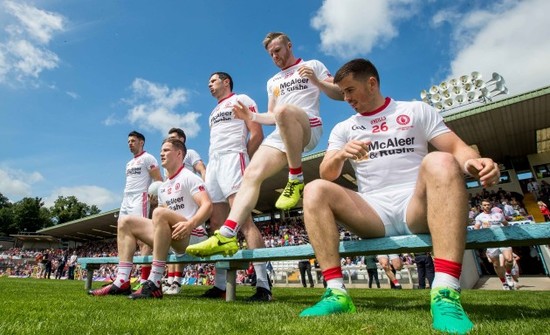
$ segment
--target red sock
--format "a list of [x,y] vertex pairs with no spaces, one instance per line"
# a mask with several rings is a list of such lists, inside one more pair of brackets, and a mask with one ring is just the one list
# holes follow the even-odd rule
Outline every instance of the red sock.
[[434,258],[434,264],[435,272],[440,272],[445,273],[458,279],[460,278],[461,272],[462,264],[447,260],[438,258]]
[[323,276],[326,281],[333,279],[343,278],[342,270],[340,266],[336,267],[324,270],[322,273]]
[[228,227],[234,231],[236,228],[238,224],[235,221],[227,219],[224,224],[224,225]]
[[292,175],[298,175],[303,173],[302,168],[301,166],[297,168],[289,168],[289,173]]
[[151,266],[149,265],[145,266],[142,266],[141,269],[141,274],[140,279],[145,281],[146,280],[147,280],[150,274],[151,270]]

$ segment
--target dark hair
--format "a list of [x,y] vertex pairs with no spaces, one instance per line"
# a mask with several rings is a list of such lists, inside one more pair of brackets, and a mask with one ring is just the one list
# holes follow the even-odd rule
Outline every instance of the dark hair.
[[168,132],[168,134],[177,133],[178,136],[182,138],[183,138],[183,143],[186,143],[186,135],[184,131],[180,128],[171,128]]
[[336,73],[334,77],[334,83],[336,84],[342,80],[347,76],[351,74],[354,79],[366,80],[371,76],[375,78],[380,86],[380,80],[378,72],[376,68],[372,62],[366,59],[357,58],[350,61],[343,65]]
[[177,150],[181,150],[183,153],[183,157],[185,157],[187,153],[187,149],[185,143],[184,144],[181,140],[173,138],[167,138],[163,140],[162,144],[169,143],[173,145]]
[[228,79],[229,79],[230,89],[232,92],[233,90],[233,82],[232,78],[228,73],[224,72],[215,72],[213,73],[212,73],[210,77],[211,77],[214,75],[218,75],[219,79],[222,81]]
[[128,135],[128,137],[135,137],[145,142],[145,138],[144,135],[134,130],[135,131],[130,132]]

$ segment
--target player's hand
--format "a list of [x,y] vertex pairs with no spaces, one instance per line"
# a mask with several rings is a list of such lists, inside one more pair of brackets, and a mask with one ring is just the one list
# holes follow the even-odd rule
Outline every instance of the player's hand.
[[150,209],[154,209],[154,208],[158,207],[158,197],[152,194],[148,194]]
[[188,221],[182,221],[178,222],[172,226],[172,239],[175,240],[181,240],[190,236],[193,228],[192,224]]
[[251,115],[249,115],[253,112],[250,112],[248,107],[240,101],[237,101],[237,104],[233,105],[232,109],[234,114],[236,118],[247,121],[251,119]]
[[317,84],[319,81],[312,68],[311,68],[307,66],[302,66],[298,69],[298,73],[301,77],[306,78],[308,78],[312,83]]
[[357,161],[364,160],[368,158],[368,147],[371,142],[370,140],[364,141],[356,140],[352,140],[347,143],[343,149],[343,157],[347,159],[351,159]]
[[499,181],[500,175],[500,171],[497,164],[493,160],[489,158],[478,158],[467,160],[464,165],[464,170],[471,175],[478,179],[483,187],[488,187],[497,184]]

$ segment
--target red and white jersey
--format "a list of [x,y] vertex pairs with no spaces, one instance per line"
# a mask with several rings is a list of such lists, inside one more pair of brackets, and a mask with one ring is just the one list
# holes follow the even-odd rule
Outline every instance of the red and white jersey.
[[232,108],[239,101],[248,107],[251,112],[257,113],[257,106],[254,100],[243,94],[233,94],[219,101],[218,104],[212,111],[209,118],[210,132],[210,143],[209,156],[215,153],[232,152],[247,153],[247,140],[249,132],[247,126],[243,120],[235,118]]
[[475,217],[476,224],[481,224],[481,228],[487,228],[487,224],[491,226],[495,226],[500,227],[505,219],[502,213],[500,212],[495,212],[487,213],[483,212],[479,214]]
[[[205,184],[198,176],[188,170],[181,167],[175,175],[167,178],[159,188],[158,197],[159,206],[163,206],[168,208],[187,218],[193,217],[199,208],[199,206],[192,197],[199,192],[206,192]],[[196,236],[206,236],[206,231],[202,223],[201,225],[194,229],[191,235]]]
[[405,188],[414,188],[418,175],[419,168],[422,160],[428,153],[428,142],[439,135],[450,132],[439,113],[433,108],[423,102],[402,102],[386,98],[385,104],[373,112],[362,114],[356,114],[335,126],[330,135],[327,151],[343,149],[349,140],[371,141],[368,151],[368,158],[360,161],[350,161],[355,171],[358,184],[358,192],[363,193],[393,191]]
[[136,156],[126,164],[126,183],[124,193],[136,193],[147,192],[147,190],[152,181],[152,179],[149,173],[151,170],[158,167],[158,163],[154,156],[144,151],[140,154]]
[[301,77],[298,73],[298,69],[303,66],[307,66],[313,69],[314,73],[321,82],[332,76],[323,63],[316,60],[303,61],[301,58],[295,64],[281,71],[267,81],[267,86],[268,98],[275,97],[276,105],[285,104],[290,104],[295,105],[301,108],[309,114],[311,126],[319,126],[321,123],[319,108],[320,100],[320,89],[315,85],[309,82],[308,78]]

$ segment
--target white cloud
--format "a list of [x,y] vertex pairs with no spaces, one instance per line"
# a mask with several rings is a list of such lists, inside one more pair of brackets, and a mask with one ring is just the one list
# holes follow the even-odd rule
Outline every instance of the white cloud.
[[76,100],[77,99],[80,97],[77,93],[70,91],[66,91],[65,93],[72,98]]
[[[200,115],[198,112],[188,112],[181,114],[176,113],[177,108],[187,102],[189,93],[185,89],[179,88],[172,89],[164,85],[151,82],[140,78],[136,78],[131,85],[133,96],[125,101],[130,104],[131,108],[129,109],[126,117],[132,124],[136,124],[141,128],[157,130],[162,134],[166,134],[169,129],[173,127],[179,127],[185,130],[187,136],[193,137],[198,134],[200,127],[197,121]],[[114,117],[110,116],[103,123],[108,125],[118,122]]]
[[32,172],[30,173],[18,170],[2,167],[0,170],[0,193],[12,200],[16,199],[15,201],[19,200],[20,198],[27,197],[32,195],[32,185],[43,180],[43,176],[38,172]]
[[12,79],[22,82],[28,79],[37,79],[42,71],[56,68],[60,61],[58,56],[47,47],[54,35],[65,30],[65,18],[57,13],[48,12],[26,4],[9,1],[4,1],[0,6],[1,15],[4,19],[0,26],[5,32],[0,39],[0,83],[12,84]]
[[397,25],[402,20],[413,16],[417,10],[417,1],[411,0],[371,0],[367,2],[363,0],[326,0],[311,21],[311,26],[315,29],[320,31],[321,47],[325,53],[343,58],[347,58],[369,53],[375,46],[382,47],[398,35]]
[[63,17],[55,13],[44,11],[28,5],[10,1],[6,1],[4,5],[7,11],[18,19],[21,25],[12,28],[19,30],[24,29],[29,36],[37,41],[41,44],[47,44],[51,39],[53,34],[58,30],[63,30],[64,25],[64,21]]
[[14,56],[12,67],[20,78],[25,77],[33,77],[37,78],[42,70],[56,68],[59,61],[58,55],[46,49],[36,47],[36,46],[25,40],[17,40],[19,41],[8,42],[7,47],[10,51],[12,56]]
[[455,56],[450,65],[450,78],[469,73],[474,70],[480,71],[486,78],[491,76],[492,72],[497,72],[505,78],[510,94],[518,94],[545,86],[550,85],[550,68],[547,63],[550,58],[550,44],[543,38],[544,32],[550,31],[550,20],[546,17],[550,9],[550,2],[543,0],[530,0],[518,2],[503,1],[492,7],[490,12],[481,10],[475,10],[458,17],[448,17],[455,28],[452,42],[459,46]]
[[51,194],[44,199],[45,206],[51,207],[59,196],[75,196],[79,201],[90,205],[94,205],[103,210],[108,210],[119,207],[121,199],[121,195],[110,191],[101,187],[89,185],[80,185],[82,186],[66,187],[61,187],[53,190]]

